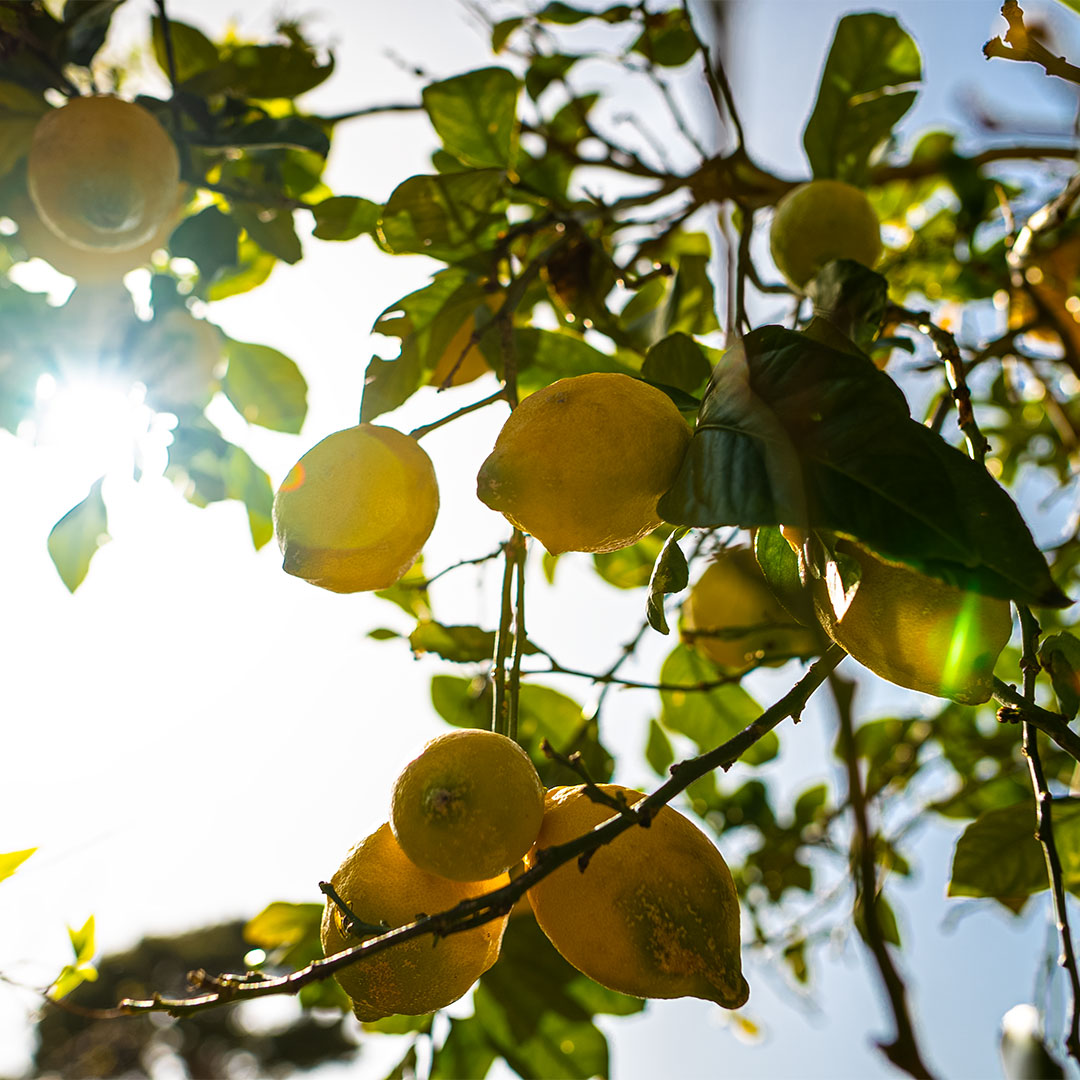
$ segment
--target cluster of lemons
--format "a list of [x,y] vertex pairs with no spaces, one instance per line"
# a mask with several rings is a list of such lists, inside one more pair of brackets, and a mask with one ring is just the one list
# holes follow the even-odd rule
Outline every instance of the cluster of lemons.
[[[329,884],[333,890],[322,919],[322,945],[328,956],[427,913],[434,914],[509,883],[511,873],[534,866],[540,851],[579,837],[614,814],[613,806],[593,799],[584,785],[545,790],[530,758],[515,741],[490,731],[460,730],[437,737],[401,773],[393,786],[390,820],[351,850]],[[663,807],[646,828],[623,834],[593,854],[584,875],[573,860],[545,876],[524,895],[539,925],[562,955],[578,969],[609,988],[640,997],[697,996],[736,1009],[747,1000],[749,989],[741,973],[738,900],[731,875],[720,853],[702,831],[669,807]],[[438,940],[428,934],[370,956],[336,973],[360,1020],[371,1021],[390,1014],[426,1014],[456,1001],[497,959],[509,913]],[[598,786],[602,797],[632,806],[644,793],[606,783]]]
[[[613,799],[634,803],[642,793],[601,784],[606,801],[584,786],[544,790],[529,758],[516,743],[492,732],[460,731],[436,739],[404,770],[394,787],[390,821],[353,849],[333,879],[321,934],[328,953],[505,884],[512,869],[535,865],[540,851],[581,836],[613,813]],[[837,547],[862,570],[858,591],[843,603],[808,570],[807,537],[787,529],[820,625],[802,626],[779,604],[748,548],[723,551],[696,582],[682,610],[682,635],[726,673],[816,654],[823,632],[866,666],[896,684],[972,702],[987,700],[994,662],[1012,632],[1008,604],[953,588],[842,539]],[[538,923],[568,961],[607,987],[648,997],[699,996],[735,1009],[748,998],[739,959],[739,908],[730,872],[711,841],[684,817],[664,806],[646,829],[631,829],[594,854],[584,874],[572,861],[539,880],[526,894]],[[476,478],[479,499],[554,552],[611,552],[635,543],[660,524],[657,501],[674,483],[689,444],[691,430],[663,392],[626,374],[593,373],[560,380],[530,395],[511,413]],[[93,95],[45,113],[34,134],[28,161],[28,202],[14,211],[26,248],[78,277],[114,276],[143,263],[165,242],[185,199],[175,144],[151,113],[119,98]],[[387,427],[363,423],[324,438],[293,466],[274,498],[274,524],[286,571],[326,589],[343,593],[388,588],[414,564],[435,523],[440,499],[433,465],[415,438]],[[427,1013],[458,999],[497,958],[507,915],[440,940],[416,939],[344,969],[337,975],[363,1021],[394,1013]],[[818,180],[791,190],[777,205],[770,241],[774,260],[793,288],[800,292],[827,261],[847,257],[872,267],[881,253],[879,222],[863,192],[834,180]],[[430,380],[443,386],[469,381],[486,369],[469,325],[462,326]],[[220,362],[220,340],[215,331],[200,351]],[[164,331],[199,338],[187,324]],[[168,396],[169,372],[160,372]]]

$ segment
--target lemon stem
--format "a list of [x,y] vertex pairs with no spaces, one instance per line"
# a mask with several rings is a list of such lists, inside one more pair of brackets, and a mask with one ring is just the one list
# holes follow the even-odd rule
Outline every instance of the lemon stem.
[[514,539],[518,534],[516,529],[504,547],[504,568],[500,620],[495,642],[493,673],[494,683],[493,713],[491,730],[499,734],[507,735],[509,728],[509,710],[507,696],[507,673],[506,666],[511,650],[513,614],[513,576],[517,564],[514,550]]
[[520,689],[521,663],[526,640],[525,617],[525,566],[527,551],[527,542],[524,534],[515,529],[512,541],[515,550],[516,580],[516,592],[514,614],[514,636],[511,667],[508,688],[508,701],[507,734],[512,739],[518,742],[519,693]]

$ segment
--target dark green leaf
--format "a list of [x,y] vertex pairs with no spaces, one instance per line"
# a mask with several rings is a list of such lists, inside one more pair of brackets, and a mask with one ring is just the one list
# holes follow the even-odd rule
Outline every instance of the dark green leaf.
[[564,25],[570,25],[575,24],[593,16],[593,12],[580,10],[558,0],[552,0],[537,13],[536,18],[541,21]]
[[[879,332],[887,301],[888,285],[884,277],[854,261],[845,259],[833,261],[824,266],[810,282],[808,291],[813,304],[815,317],[824,319],[863,351],[868,350]],[[835,347],[841,348],[839,341]]]
[[410,646],[416,654],[431,652],[451,662],[477,662],[490,659],[494,652],[495,632],[483,630],[474,626],[447,626],[431,621],[420,621],[409,637]]
[[338,196],[326,199],[314,206],[312,212],[316,223],[313,235],[317,238],[325,240],[342,241],[350,240],[362,234],[374,234],[382,207],[368,199],[348,196]]
[[499,1055],[489,1040],[483,1025],[476,1017],[462,1018],[455,1017],[451,1022],[451,1028],[441,1047],[434,1052],[429,1080],[460,1080],[465,1077],[483,1080]]
[[492,27],[491,42],[491,51],[497,54],[502,51],[509,38],[525,21],[523,17],[513,17],[498,22]]
[[392,253],[419,253],[449,262],[457,262],[491,247],[506,224],[503,193],[504,173],[496,168],[455,173],[412,177],[398,186],[383,209],[378,229],[386,246]]
[[[901,944],[898,926],[894,912],[883,893],[879,893],[876,899],[876,912],[881,935],[886,942],[899,948]],[[856,907],[854,914],[854,923],[860,935],[864,941],[868,941],[864,907],[861,901]]]
[[[417,1075],[417,1047],[415,1041],[408,1049],[403,1057],[398,1063],[386,1076],[383,1080],[413,1080]],[[477,1074],[482,1078],[487,1071],[485,1068],[484,1073]],[[434,1077],[436,1073],[430,1072],[429,1077]]]
[[962,588],[1029,603],[1061,607],[1069,602],[1052,581],[1047,564],[1011,498],[982,467],[910,417],[903,393],[865,357],[839,351],[782,327],[762,327],[726,352],[714,371],[689,450],[675,484],[659,501],[658,512],[668,521],[695,526],[739,525],[746,528],[803,522],[859,539],[874,551]]
[[676,542],[687,533],[685,529],[676,529],[667,540],[656,562],[650,581],[649,593],[646,605],[646,612],[649,625],[660,633],[666,635],[669,631],[664,609],[664,599],[667,594],[679,592],[687,587],[689,578],[688,567],[685,556]]
[[657,721],[653,718],[650,722],[648,738],[645,749],[645,758],[650,766],[658,775],[666,777],[668,769],[674,761],[674,752],[669,739]]
[[803,143],[815,178],[839,178],[858,185],[865,179],[872,153],[890,134],[894,126],[913,104],[917,92],[898,88],[921,80],[921,62],[917,46],[895,18],[874,12],[844,16],[839,22],[820,83],[816,105],[804,131]]
[[249,422],[272,430],[296,434],[300,432],[307,408],[306,396],[307,388],[306,381],[293,361],[277,350],[267,346],[225,339],[228,366],[222,387],[224,392],[237,411]]
[[513,160],[514,130],[518,81],[512,73],[498,66],[473,71],[426,86],[422,95],[424,106],[447,151],[466,164],[478,168],[507,169]]
[[581,57],[572,55],[552,54],[534,55],[525,76],[525,87],[528,94],[534,101],[554,82],[563,78]]
[[210,206],[195,215],[186,218],[173,232],[169,243],[170,251],[173,256],[190,259],[198,266],[201,275],[208,281],[213,280],[221,269],[236,265],[238,261],[239,228],[232,218],[224,214],[215,206]]
[[812,627],[818,625],[810,592],[804,588],[800,575],[798,557],[781,534],[778,527],[766,526],[756,530],[754,542],[754,554],[769,586],[780,603],[791,616],[803,625]]
[[68,0],[63,9],[64,27],[64,44],[61,52],[64,62],[88,67],[107,37],[113,14],[123,0]]
[[682,9],[674,8],[668,11],[646,15],[646,29],[632,46],[633,51],[640,53],[653,63],[663,66],[674,67],[683,65],[695,55],[698,44],[687,15]]
[[296,232],[292,213],[288,211],[259,209],[245,204],[235,204],[232,209],[232,216],[260,249],[291,265],[299,262],[303,254],[301,244]]
[[219,145],[237,147],[250,151],[283,148],[309,150],[324,158],[328,155],[331,140],[322,128],[299,116],[279,117],[263,117],[241,127],[230,128]]
[[198,73],[188,81],[185,89],[205,97],[227,92],[237,96],[260,99],[293,98],[322,83],[334,70],[333,57],[324,65],[319,64],[317,54],[301,43],[295,42],[288,45],[277,44],[265,45],[243,44],[230,50],[215,67]]
[[[217,47],[197,28],[171,18],[169,22],[175,63],[177,85],[182,84],[195,75],[214,68],[220,62]],[[162,20],[156,14],[152,19],[152,42],[155,59],[163,72],[168,74],[169,70]]]
[[1048,636],[1042,642],[1038,653],[1041,666],[1050,674],[1061,711],[1070,720],[1075,717],[1080,703],[1080,641],[1071,633],[1063,632]]
[[[731,738],[757,718],[762,709],[747,692],[735,682],[725,683],[708,690],[693,689],[697,685],[714,681],[720,676],[715,667],[696,651],[680,644],[666,658],[660,672],[660,683],[689,687],[685,690],[664,690],[660,692],[662,705],[661,724],[668,730],[685,735],[695,742],[701,751],[711,750]],[[740,760],[750,765],[758,765],[775,757],[779,749],[779,739],[771,732],[749,749]]]
[[679,388],[689,394],[701,396],[711,374],[711,365],[699,345],[688,335],[680,332],[671,334],[650,348],[642,365],[641,374],[643,378],[652,383]]
[[98,549],[112,538],[108,534],[107,512],[101,495],[102,477],[91,486],[89,494],[68,512],[53,526],[48,539],[49,554],[62,580],[70,592],[74,592],[86,577],[91,559]]

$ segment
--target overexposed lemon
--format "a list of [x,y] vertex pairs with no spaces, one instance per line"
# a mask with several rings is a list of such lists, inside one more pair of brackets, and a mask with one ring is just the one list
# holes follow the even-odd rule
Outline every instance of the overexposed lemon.
[[[536,920],[565,960],[602,985],[634,996],[661,998],[696,996],[735,1010],[746,1002],[750,990],[741,972],[739,903],[732,877],[722,856],[704,833],[676,811],[665,805],[646,828],[633,827],[593,853],[583,872],[574,859],[538,882],[528,893]],[[550,789],[548,794],[543,826],[526,866],[534,866],[540,849],[574,840],[614,814],[612,809],[589,799],[583,786]],[[599,789],[611,795],[621,793],[631,805],[645,796],[639,791],[603,783]]]
[[688,426],[668,396],[640,380],[618,373],[592,373],[560,380],[530,395],[510,414],[477,478],[478,497],[489,507],[502,513],[512,524],[538,538],[552,555],[567,551],[610,552],[633,544],[661,524],[656,504],[676,478],[691,437]]
[[43,222],[68,244],[93,250],[119,251],[136,248],[151,240],[172,212],[179,192],[179,158],[172,139],[154,116],[142,106],[108,95],[72,98],[63,107],[46,113],[35,128],[28,159],[27,183],[30,196]]
[[1008,601],[964,591],[903,564],[886,561],[855,542],[839,540],[835,549],[857,560],[861,575],[856,592],[845,610],[839,613],[825,581],[814,580],[811,587],[815,610],[825,632],[861,664],[888,681],[907,688],[969,704],[986,702],[992,694],[994,665],[1012,632],[1012,615]]
[[[439,939],[429,934],[390,948],[339,971],[335,977],[353,1001],[354,1013],[363,1022],[395,1014],[418,1015],[435,1011],[460,998],[497,959],[508,915]],[[366,923],[391,929],[413,922],[421,914],[438,914],[461,902],[510,883],[505,873],[491,880],[469,883],[452,881],[419,869],[403,854],[388,824],[384,824],[352,850],[329,882],[354,915]],[[347,934],[341,909],[328,898],[321,925],[321,942],[326,955],[337,953],[376,933]]]
[[753,553],[749,548],[735,548],[722,551],[695,583],[682,607],[680,625],[682,639],[710,658],[723,673],[738,674],[758,665],[777,666],[792,657],[812,656],[819,651],[818,635],[795,622],[776,599],[768,585]]
[[390,823],[401,847],[416,866],[462,882],[492,877],[518,863],[531,847],[539,831],[544,811],[544,788],[529,756],[517,743],[503,735],[484,730],[466,729],[446,733],[430,741],[419,756],[407,765],[393,786]]
[[415,439],[394,429],[366,423],[330,435],[306,453],[292,468],[275,495],[273,510],[274,527],[287,572],[333,592],[352,592],[387,588],[401,577],[416,560],[433,527],[439,507],[438,486],[431,461]]
[[804,287],[828,261],[838,259],[850,259],[872,268],[881,255],[880,223],[864,192],[838,180],[821,179],[804,184],[787,193],[777,204],[770,229],[770,244],[773,260],[783,276],[796,288]]

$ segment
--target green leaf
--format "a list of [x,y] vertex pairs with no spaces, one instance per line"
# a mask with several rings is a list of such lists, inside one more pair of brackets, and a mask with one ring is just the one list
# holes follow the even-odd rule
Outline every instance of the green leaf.
[[669,739],[658,722],[654,718],[650,722],[648,738],[645,749],[645,758],[649,765],[658,775],[666,777],[668,769],[674,761],[674,752]]
[[917,91],[898,88],[921,81],[921,62],[918,47],[894,17],[872,12],[845,16],[838,24],[820,84],[815,107],[804,131],[803,143],[815,178],[837,178],[859,185],[866,177],[872,152],[889,136],[894,126],[913,104]]
[[213,502],[230,498],[242,501],[246,505],[253,544],[258,550],[273,537],[272,513],[273,491],[267,474],[256,465],[244,450],[226,441],[213,427],[205,423],[180,424],[174,431],[167,476],[184,479],[183,492],[188,501],[197,506],[204,507]]
[[[1028,896],[1049,887],[1046,865],[1041,845],[1035,837],[1035,807],[1030,799],[1014,805],[986,811],[967,827],[955,846],[948,896],[992,897],[1017,914],[1022,909]],[[1054,837],[1061,861],[1065,887],[1074,892],[1080,891],[1080,798],[1054,798],[1051,809]]]
[[433,1056],[429,1080],[460,1080],[465,1077],[483,1080],[500,1054],[490,1041],[481,1022],[474,1017],[464,1018],[454,1017],[451,1022],[451,1028],[445,1040]]
[[[864,351],[870,348],[878,335],[888,299],[888,284],[884,277],[854,261],[843,259],[827,263],[811,281],[808,288],[816,320],[824,319],[843,336]],[[846,342],[836,340],[835,348],[856,351]],[[822,338],[827,344],[832,343],[826,338]]]
[[519,86],[517,78],[505,68],[490,67],[473,71],[428,85],[421,93],[424,107],[446,150],[462,162],[475,168],[509,168],[513,158],[516,103]]
[[185,84],[185,89],[200,96],[207,97],[225,93],[241,97],[260,99],[294,98],[324,82],[334,70],[333,56],[325,65],[320,64],[317,54],[303,42],[295,41],[287,45],[281,44],[260,45],[244,44],[223,52],[219,63],[190,77]]
[[686,63],[697,53],[698,43],[685,12],[677,7],[665,12],[646,14],[646,29],[630,48],[644,56],[653,63],[663,66],[676,67]]
[[754,541],[755,557],[771,590],[785,610],[797,621],[803,625],[813,627],[818,626],[810,591],[804,588],[800,574],[798,557],[776,526],[765,526],[756,530]]
[[409,637],[410,646],[417,655],[430,651],[451,662],[478,662],[490,659],[493,654],[496,635],[494,631],[486,631],[476,626],[446,626],[433,621],[420,621]]
[[48,539],[49,554],[62,580],[70,592],[74,592],[86,577],[91,559],[98,549],[111,539],[108,533],[107,511],[101,495],[102,477],[91,486],[89,494],[68,512],[53,526]]
[[[703,751],[711,750],[731,738],[757,718],[763,710],[737,682],[724,683],[707,691],[692,689],[695,685],[719,679],[719,673],[709,661],[694,650],[680,644],[666,658],[660,672],[660,683],[692,687],[686,690],[664,690],[660,692],[662,707],[660,722],[667,730],[686,735]],[[779,750],[779,740],[774,732],[770,732],[750,748],[739,760],[752,765],[758,765],[775,757]]]
[[36,847],[0,854],[0,882],[10,877],[14,874],[18,867],[37,851]]
[[0,80],[0,178],[6,175],[28,153],[34,130],[41,117],[49,108],[42,97],[13,82]]
[[492,27],[491,42],[491,51],[497,54],[502,51],[513,32],[521,26],[525,21],[523,17],[512,17],[498,22]]
[[312,212],[316,224],[313,234],[316,238],[334,241],[348,241],[362,234],[374,234],[382,206],[365,198],[348,196],[336,196],[324,200],[313,207]]
[[712,368],[701,347],[687,334],[679,332],[671,334],[655,344],[650,348],[642,365],[641,376],[653,384],[678,388],[692,395],[701,395],[710,377]]
[[296,232],[292,212],[285,210],[268,210],[245,204],[233,204],[232,217],[247,233],[251,240],[262,250],[291,265],[297,263],[302,257],[302,245]]
[[297,903],[274,901],[245,924],[243,932],[246,941],[267,951],[284,946],[294,946],[306,937],[318,936],[324,905],[319,903]]
[[534,54],[525,75],[525,88],[529,97],[536,101],[552,83],[563,78],[581,57],[574,55],[552,54]]
[[506,225],[503,171],[496,168],[455,173],[413,176],[395,188],[383,210],[379,225],[379,232],[386,247],[394,254],[410,253],[425,254],[450,263],[459,262],[491,248]]
[[878,554],[965,589],[1036,605],[1063,606],[1069,602],[1052,580],[1049,569],[1012,499],[982,467],[910,417],[903,392],[866,357],[836,350],[796,332],[769,325],[753,331],[725,353],[715,368],[690,447],[674,485],[659,501],[658,510],[666,521],[693,526],[737,525],[748,528],[801,522],[860,540]]
[[[879,926],[882,936],[887,943],[899,948],[901,944],[898,925],[894,911],[883,893],[879,893],[876,898],[876,912]],[[854,914],[854,925],[865,943],[869,941],[867,931],[864,905],[860,902],[856,907]]]
[[286,148],[311,151],[323,159],[329,154],[330,138],[323,128],[299,116],[264,117],[240,126],[231,127],[223,134],[221,146],[240,148],[248,152]]
[[238,245],[240,230],[235,221],[215,206],[210,206],[196,214],[184,219],[172,233],[169,243],[170,253],[174,256],[190,259],[198,266],[201,276],[211,282],[223,268],[237,265],[239,261]]
[[93,958],[95,950],[95,920],[92,914],[83,926],[77,930],[69,927],[68,931],[75,959],[73,964],[66,965],[50,988],[47,996],[54,1001],[62,999],[85,981],[95,981],[99,975],[93,964]]
[[267,346],[240,342],[227,337],[225,344],[228,366],[222,385],[225,395],[245,420],[271,430],[299,434],[307,409],[307,383],[293,361],[277,350]]
[[715,308],[715,300],[712,282],[707,272],[710,257],[706,254],[683,253],[678,256],[676,273],[663,310],[664,325],[667,332],[681,331],[690,334],[707,334],[719,329]]
[[[634,371],[619,359],[607,355],[587,344],[578,336],[568,332],[544,330],[533,327],[515,328],[514,339],[518,363],[518,386],[522,396],[534,392],[561,378],[597,371],[637,375]],[[501,357],[490,357],[497,373],[501,374]]]
[[431,618],[430,596],[426,587],[421,587],[426,581],[422,554],[403,577],[387,589],[376,591],[374,595],[379,598],[393,603],[418,620]]
[[685,536],[688,530],[676,529],[668,538],[656,561],[650,581],[649,593],[646,605],[647,620],[650,626],[662,634],[668,634],[669,630],[664,609],[664,598],[667,594],[679,592],[687,587],[689,578],[688,566],[685,556],[678,545],[678,540]]
[[[218,48],[202,32],[190,25],[170,18],[169,22],[178,84],[182,84],[201,72],[214,69],[219,62]],[[163,72],[168,75],[168,62],[162,20],[157,16],[152,16],[152,42],[155,59]]]
[[88,67],[104,43],[109,31],[112,16],[123,0],[67,0],[63,11],[64,25],[63,43],[59,50],[65,62]]
[[627,589],[641,587],[649,583],[654,564],[661,553],[665,539],[671,530],[661,527],[638,542],[613,552],[593,554],[595,572],[606,582],[620,589]]
[[1080,640],[1070,633],[1062,632],[1047,637],[1042,641],[1038,656],[1041,665],[1050,675],[1061,711],[1070,720],[1074,718],[1080,705]]
[[1080,0],[1057,0],[1071,10],[1080,14]]

